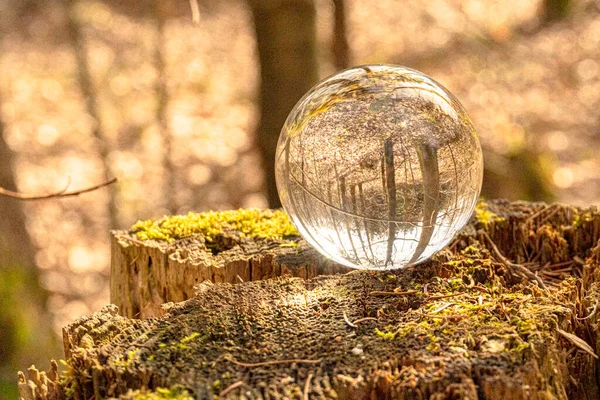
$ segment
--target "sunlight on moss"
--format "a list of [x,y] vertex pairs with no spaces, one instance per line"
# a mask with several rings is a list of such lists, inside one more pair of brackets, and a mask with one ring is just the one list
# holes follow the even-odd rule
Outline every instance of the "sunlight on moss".
[[[473,268],[467,260],[471,251],[463,251],[458,260],[453,260],[445,265],[453,268],[451,277],[445,278],[438,278],[429,285],[429,293],[418,309],[406,311],[407,319],[388,325],[383,328],[374,328],[375,334],[384,340],[392,341],[419,338],[426,346],[426,350],[434,352],[449,351],[468,357],[470,351],[505,353],[520,358],[524,351],[534,347],[540,342],[548,343],[554,340],[554,330],[560,321],[572,312],[567,306],[576,284],[575,279],[566,279],[556,288],[551,298],[532,288],[526,291],[515,290],[502,286],[501,282],[496,280],[492,285],[502,289],[499,293],[471,283],[473,279],[464,279],[473,273]],[[477,339],[464,335],[471,331],[477,331],[481,333]],[[480,257],[479,253],[469,257]]]
[[188,391],[178,386],[175,386],[171,388],[157,388],[152,391],[143,391],[137,390],[129,393],[123,398],[133,400],[159,400],[163,399],[182,400],[193,400],[194,398],[190,395]]
[[217,212],[213,211],[202,213],[190,213],[186,215],[166,216],[158,220],[139,221],[131,227],[132,232],[136,233],[137,237],[142,240],[152,239],[170,241],[196,235],[203,235],[207,241],[214,241],[217,236],[226,233],[237,233],[241,237],[254,237],[258,238],[280,240],[290,236],[297,236],[298,233],[291,223],[286,213],[280,210],[239,209],[237,210]]
[[486,228],[491,222],[499,223],[505,221],[505,219],[488,210],[488,204],[484,202],[479,202],[475,208],[475,215],[478,221]]

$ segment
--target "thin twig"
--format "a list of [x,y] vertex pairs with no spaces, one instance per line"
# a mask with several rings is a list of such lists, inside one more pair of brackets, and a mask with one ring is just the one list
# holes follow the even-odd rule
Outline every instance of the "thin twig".
[[542,225],[548,220],[552,217],[559,211],[560,211],[560,208],[557,207],[557,208],[540,220],[538,224],[539,225],[541,226]]
[[[564,261],[564,262],[553,264],[548,265],[549,270],[550,269],[553,269],[559,267],[563,267],[568,265],[574,262],[572,261]],[[575,257],[577,257],[576,255]]]
[[486,288],[481,286],[475,285],[471,288],[477,290],[484,293],[489,293],[489,290]]
[[229,393],[235,389],[243,385],[245,383],[242,381],[237,381],[229,386],[219,393],[219,397],[222,397]]
[[417,290],[407,290],[409,291],[397,292],[375,291],[370,292],[371,295],[382,296],[404,296],[413,294],[417,293]]
[[553,276],[557,277],[562,275],[565,273],[566,273],[572,272],[572,267],[568,267],[570,268],[563,268],[558,270],[554,270],[546,271],[543,270],[539,273],[549,276]]
[[513,263],[506,258],[502,254],[495,244],[489,236],[485,231],[481,230],[481,232],[484,237],[488,242],[495,255],[499,260],[501,262],[512,270],[521,274],[532,280],[536,281],[542,289],[547,290],[547,288],[542,279],[538,276],[525,267],[521,265]]
[[309,396],[308,396],[310,388],[310,383],[312,379],[313,375],[311,371],[308,376],[307,378],[304,386],[303,397],[304,400],[309,400]]
[[447,303],[430,312],[430,315],[438,314],[440,312],[449,307],[453,305],[455,303]]
[[190,5],[192,13],[192,20],[197,26],[200,22],[200,11],[199,7],[198,0],[190,0]]
[[596,314],[598,305],[598,301],[597,300],[593,307],[592,311],[585,317],[579,318],[580,317],[576,317],[576,319],[581,321],[582,320],[586,320],[592,317]]
[[115,183],[117,180],[117,178],[112,178],[112,179],[90,187],[75,191],[67,192],[66,188],[60,191],[55,192],[43,195],[29,195],[16,192],[5,189],[0,187],[0,195],[9,197],[21,200],[40,200],[54,198],[61,198],[66,197],[77,196],[81,194],[90,192],[109,185]]
[[278,360],[274,360],[262,362],[254,363],[246,363],[237,361],[233,359],[230,359],[231,362],[237,365],[245,367],[254,367],[272,365],[291,363],[299,363],[316,364],[321,363],[322,359],[313,360],[303,359],[296,359]]
[[526,223],[528,223],[532,221],[539,216],[550,209],[555,207],[559,204],[555,203],[553,203],[555,204],[547,205],[543,208],[537,212],[535,213],[527,219]]
[[584,266],[585,265],[585,261],[580,257],[578,256],[574,256],[573,259],[574,263],[580,266]]
[[366,318],[361,318],[356,320],[351,323],[355,325],[357,324],[368,321],[377,321],[377,318],[371,317],[364,317]]
[[426,297],[427,300],[435,300],[447,298],[459,296],[463,294],[464,293],[453,293],[455,294],[442,295],[438,295],[434,296]]
[[131,242],[137,244],[141,246],[146,246],[146,244],[142,241],[126,236],[122,235],[118,235],[115,237],[119,240],[123,240]]
[[347,324],[351,327],[353,328],[357,328],[357,326],[350,321],[347,316],[345,312],[343,312],[343,318],[346,323]]

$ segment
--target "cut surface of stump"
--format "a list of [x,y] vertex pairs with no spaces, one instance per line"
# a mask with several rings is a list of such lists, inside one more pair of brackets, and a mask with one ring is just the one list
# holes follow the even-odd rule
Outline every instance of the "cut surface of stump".
[[[165,304],[164,315],[157,318],[131,319],[121,316],[116,306],[109,306],[64,328],[67,371],[59,382],[54,369],[42,378],[53,383],[42,385],[35,369],[19,379],[23,399],[165,398],[332,399],[599,399],[597,355],[598,302],[600,298],[600,215],[593,209],[581,209],[570,206],[499,202],[478,205],[475,218],[449,247],[427,262],[400,270],[377,272],[362,271],[305,279],[290,277],[240,283],[202,284],[188,301]],[[523,275],[521,267],[540,276],[547,290]],[[36,387],[47,387],[45,396]]]
[[162,315],[161,304],[168,302],[176,302],[186,300],[194,295],[194,286],[205,281],[220,283],[237,283],[267,279],[287,275],[308,279],[316,276],[347,272],[351,269],[330,261],[319,254],[301,238],[283,211],[236,210],[166,217],[157,221],[142,221],[134,225],[130,231],[113,231],[111,242],[111,302],[118,306],[122,315],[143,318]]

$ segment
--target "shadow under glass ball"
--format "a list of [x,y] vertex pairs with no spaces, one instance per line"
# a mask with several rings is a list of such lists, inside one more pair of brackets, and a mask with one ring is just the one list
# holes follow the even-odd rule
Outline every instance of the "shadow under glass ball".
[[279,138],[275,165],[278,190],[284,208],[303,237],[320,252],[337,262],[354,268],[373,269],[392,269],[424,261],[443,248],[468,221],[472,213],[481,189],[483,169],[482,153],[477,134],[464,109],[453,95],[427,75],[407,68],[391,65],[366,65],[345,70],[317,84],[297,104],[289,115]]

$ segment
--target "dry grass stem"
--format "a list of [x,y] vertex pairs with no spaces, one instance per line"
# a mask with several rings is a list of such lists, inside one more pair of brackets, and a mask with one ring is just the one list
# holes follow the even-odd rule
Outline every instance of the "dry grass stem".
[[453,293],[455,294],[439,295],[438,295],[427,297],[427,300],[437,300],[447,298],[456,297],[461,295],[464,293]]
[[345,312],[343,312],[343,318],[347,325],[348,325],[353,328],[356,328],[357,326],[349,320]]
[[372,295],[379,296],[405,296],[414,294],[418,292],[417,290],[407,290],[409,291],[395,292],[377,291],[373,291],[369,293]]
[[303,394],[303,398],[304,400],[308,400],[309,398],[308,393],[309,395],[310,387],[310,383],[312,379],[313,375],[313,373],[309,373],[304,386]]
[[377,318],[371,317],[364,317],[366,318],[361,318],[356,320],[352,322],[355,325],[363,322],[370,321],[377,321]]
[[219,397],[222,397],[226,395],[237,388],[243,385],[245,383],[242,381],[237,381],[229,386],[219,393]]
[[557,332],[566,339],[574,345],[580,349],[591,355],[598,360],[598,356],[595,353],[589,344],[582,339],[575,335],[567,332],[557,327]]

